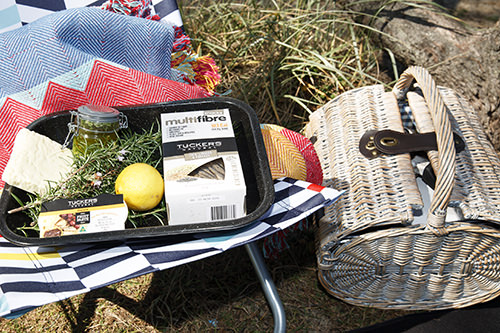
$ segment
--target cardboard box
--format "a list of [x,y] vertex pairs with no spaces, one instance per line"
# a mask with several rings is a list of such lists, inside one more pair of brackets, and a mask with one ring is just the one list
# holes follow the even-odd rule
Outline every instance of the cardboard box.
[[245,216],[245,203],[246,187],[229,111],[228,109],[220,109],[161,114],[162,145],[165,188],[165,196],[169,225],[189,224],[229,220]]
[[62,236],[86,233],[93,233],[120,230],[124,230],[128,214],[128,209],[123,199],[123,195],[102,194],[96,197],[83,199],[60,199],[43,203],[38,220],[38,224],[41,238]]

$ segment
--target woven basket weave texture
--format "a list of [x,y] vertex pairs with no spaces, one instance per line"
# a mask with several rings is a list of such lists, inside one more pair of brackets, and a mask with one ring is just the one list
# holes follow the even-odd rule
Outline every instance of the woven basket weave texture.
[[[460,221],[446,222],[442,235],[428,226],[412,224],[416,213],[428,210],[423,204],[409,154],[393,155],[367,160],[359,151],[359,140],[366,131],[388,129],[404,132],[395,92],[386,92],[381,84],[349,91],[339,96],[312,114],[304,132],[307,137],[316,139],[315,147],[322,165],[325,185],[346,191],[342,198],[325,210],[325,215],[320,219],[317,252],[320,281],[330,293],[352,304],[378,307],[416,310],[442,309],[462,307],[492,299],[500,293],[500,230],[497,225],[500,221],[500,161],[484,132],[478,117],[469,104],[452,90],[444,87],[437,88],[446,106],[443,112],[448,118],[453,132],[458,133],[466,143],[465,149],[454,157],[455,170],[451,194],[444,202],[450,207],[455,207],[461,215]],[[436,131],[427,100],[418,91],[406,93],[407,101],[414,116],[416,129],[422,133]],[[441,161],[446,161],[435,151],[429,151],[427,155],[439,179]]]

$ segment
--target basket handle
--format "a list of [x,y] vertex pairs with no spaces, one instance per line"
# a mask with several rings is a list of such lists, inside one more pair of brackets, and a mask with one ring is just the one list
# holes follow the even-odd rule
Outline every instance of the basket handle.
[[445,224],[446,210],[449,202],[455,179],[456,161],[455,162],[456,154],[451,126],[444,102],[438,90],[434,81],[428,71],[421,67],[413,66],[406,69],[393,88],[393,92],[398,100],[404,99],[408,88],[414,79],[419,85],[423,93],[424,98],[429,108],[436,133],[439,160],[439,164],[434,194],[431,203],[427,220],[427,227],[429,227],[437,234],[446,234]]

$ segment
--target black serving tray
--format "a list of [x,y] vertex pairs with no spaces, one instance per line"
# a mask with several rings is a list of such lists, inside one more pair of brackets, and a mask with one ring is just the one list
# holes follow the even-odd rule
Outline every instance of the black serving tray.
[[[129,228],[125,230],[62,236],[47,238],[40,238],[36,233],[26,236],[15,231],[17,228],[29,224],[32,220],[23,212],[11,214],[6,213],[19,205],[10,194],[14,194],[23,200],[27,199],[27,193],[6,183],[0,199],[0,234],[6,239],[15,244],[25,246],[52,246],[70,244],[115,241],[153,237],[212,232],[241,228],[254,222],[271,207],[274,199],[274,188],[270,170],[257,116],[252,108],[246,104],[236,99],[221,97],[209,98],[122,107],[115,107],[127,116],[129,128],[137,133],[152,127],[153,123],[158,122],[161,113],[166,113],[229,108],[236,135],[236,139],[244,174],[247,189],[246,200],[247,215],[241,218],[231,220],[182,225]],[[64,111],[51,114],[38,119],[30,124],[27,128],[44,135],[58,142],[63,143],[68,133],[67,125],[71,117],[69,111]]]

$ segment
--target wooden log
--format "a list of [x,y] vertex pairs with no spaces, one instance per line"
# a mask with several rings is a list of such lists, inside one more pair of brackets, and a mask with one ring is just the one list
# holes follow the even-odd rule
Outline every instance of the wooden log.
[[[412,65],[419,65],[428,69],[438,84],[451,88],[470,101],[480,117],[487,133],[496,150],[500,152],[500,20],[492,27],[485,29],[474,29],[451,17],[443,10],[432,6],[416,7],[401,3],[394,3],[381,9],[381,1],[357,2],[345,1],[343,5],[352,10],[370,15],[358,15],[359,21],[369,24],[383,33],[373,35],[383,47],[391,50],[403,68]],[[376,17],[372,17],[378,11]]]

